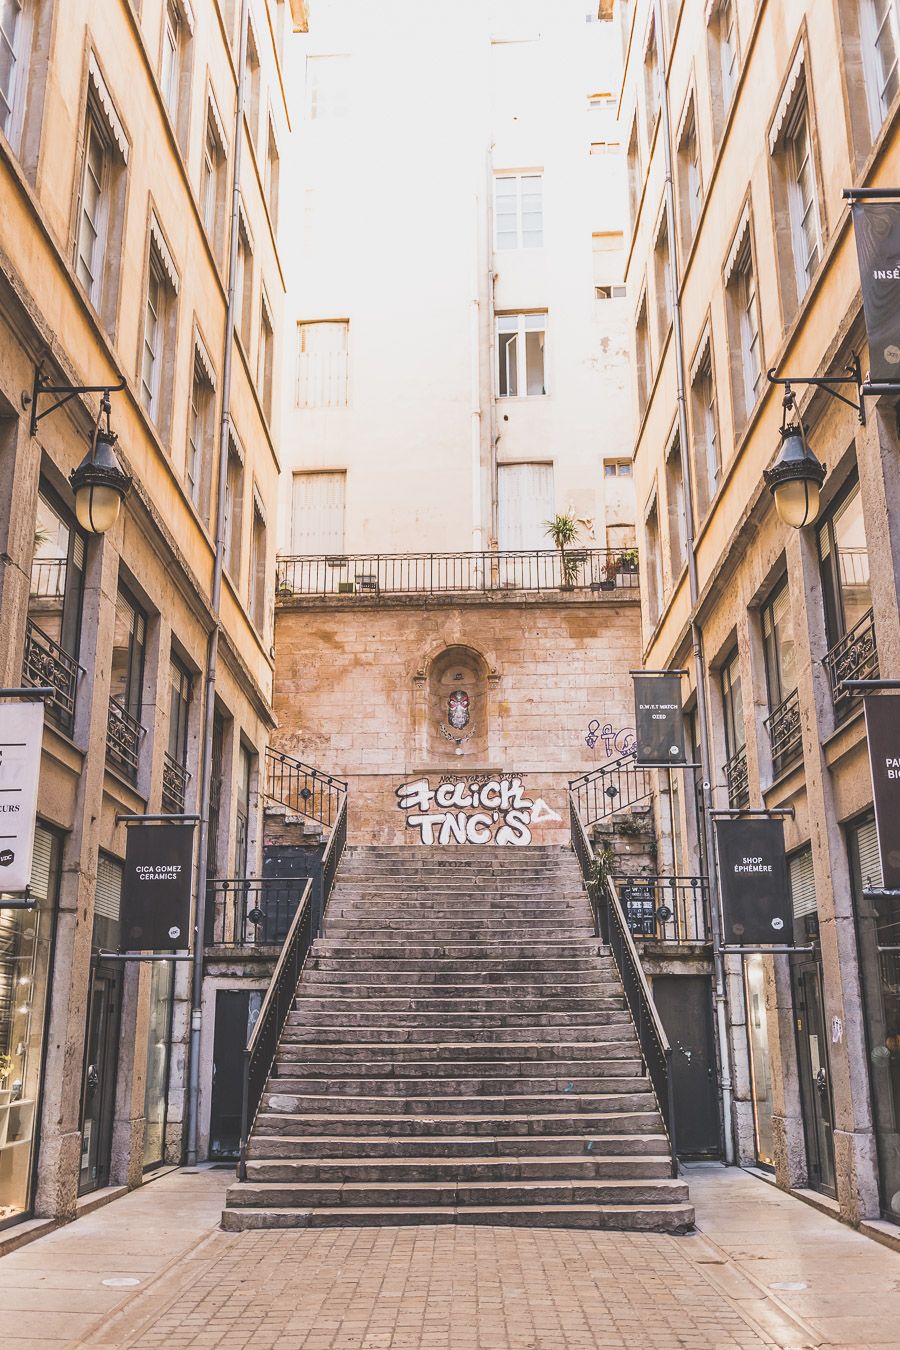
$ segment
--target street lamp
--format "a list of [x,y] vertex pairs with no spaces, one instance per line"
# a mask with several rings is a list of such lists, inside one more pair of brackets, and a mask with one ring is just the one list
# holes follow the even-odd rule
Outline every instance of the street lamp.
[[796,413],[796,397],[789,383],[786,387],[783,403],[784,410],[781,431],[781,450],[773,467],[763,472],[764,480],[773,497],[776,510],[781,520],[791,528],[799,529],[814,522],[819,512],[821,487],[827,470],[808,445],[802,421],[797,415],[789,421],[789,414]]
[[[94,534],[104,534],[116,523],[122,503],[131,488],[132,479],[121,467],[114,450],[117,439],[110,426],[110,403],[108,392],[104,392],[100,407],[100,415],[88,452],[69,478],[75,497],[76,516],[81,527]],[[105,415],[107,425],[102,427],[99,420]]]

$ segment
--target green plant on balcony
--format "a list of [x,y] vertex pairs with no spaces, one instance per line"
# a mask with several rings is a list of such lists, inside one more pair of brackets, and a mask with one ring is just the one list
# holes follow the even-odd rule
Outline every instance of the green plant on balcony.
[[583,558],[565,551],[578,539],[578,525],[572,513],[561,513],[544,522],[547,535],[551,538],[560,556],[561,590],[573,590]]

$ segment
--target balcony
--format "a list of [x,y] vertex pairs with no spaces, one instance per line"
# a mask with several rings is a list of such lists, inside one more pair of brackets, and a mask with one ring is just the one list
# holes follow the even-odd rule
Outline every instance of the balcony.
[[857,622],[840,641],[829,650],[824,659],[829,676],[836,717],[838,722],[848,715],[852,708],[856,693],[844,687],[844,680],[862,680],[876,678],[879,673],[879,664],[873,614],[871,608]]
[[163,811],[168,813],[179,814],[184,812],[187,785],[191,777],[190,773],[175,759],[166,751],[164,755],[161,799]]
[[779,704],[774,708],[764,724],[769,735],[774,773],[778,776],[791,763],[802,756],[802,731],[798,690],[795,689]]
[[706,877],[612,875],[629,931],[635,939],[667,943],[710,942],[708,916],[708,882]]
[[555,550],[473,552],[436,554],[327,555],[283,557],[278,560],[276,598],[281,603],[300,597],[339,595],[379,596],[409,594],[443,594],[538,591],[566,589],[614,594],[626,591],[636,597],[639,584],[637,551],[578,548],[567,549],[567,576],[563,578],[559,552]]
[[723,767],[728,793],[730,807],[735,809],[748,806],[750,800],[749,777],[746,753],[746,747],[741,747],[726,763]]
[[78,662],[29,619],[26,629],[22,675],[23,686],[53,688],[54,694],[45,704],[47,717],[67,735],[71,735],[74,727],[77,679],[81,668]]
[[140,745],[145,729],[136,719],[132,717],[116,698],[111,698],[109,704],[106,741],[107,759],[130,782],[135,783],[137,779]]
[[205,940],[207,945],[237,949],[265,946],[282,946],[308,881],[307,877],[285,878],[241,878],[211,879],[208,884],[205,918]]

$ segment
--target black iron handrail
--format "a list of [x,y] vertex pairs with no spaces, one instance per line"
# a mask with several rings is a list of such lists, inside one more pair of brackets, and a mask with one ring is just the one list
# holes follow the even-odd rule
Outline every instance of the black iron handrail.
[[473,592],[557,589],[561,587],[604,592],[639,588],[637,549],[601,549],[573,546],[567,550],[564,570],[559,551],[552,549],[443,553],[285,556],[277,559],[276,600],[287,601],[299,596],[353,594],[375,596],[384,594]]
[[23,684],[30,687],[51,687],[55,692],[45,705],[48,718],[70,736],[73,730],[78,676],[82,669],[78,662],[33,621],[28,619],[26,628],[22,675]]
[[307,877],[246,877],[212,878],[207,882],[206,926],[205,941],[207,946],[243,948],[284,944],[307,882]]
[[879,662],[873,612],[870,608],[853,626],[825,655],[824,662],[829,674],[834,708],[838,719],[846,716],[858,695],[856,691],[846,689],[844,680],[859,680],[876,678],[879,673]]
[[347,829],[347,796],[341,802],[323,859],[323,898],[320,906],[315,903],[313,880],[306,881],[257,1018],[244,1053],[240,1155],[238,1174],[242,1181],[246,1178],[247,1145],[276,1055],[282,1031],[293,1005],[301,973],[313,942],[320,933],[325,910],[346,843]]
[[112,761],[132,782],[136,781],[139,761],[140,742],[145,733],[145,729],[141,723],[131,715],[114,695],[109,701],[106,740],[107,759]]
[[708,879],[702,876],[612,874],[628,928],[635,939],[669,943],[701,942],[710,942],[710,929],[708,913]]
[[638,1037],[643,1060],[654,1091],[670,1146],[672,1175],[677,1176],[677,1147],[674,1111],[674,1090],[671,1048],[657,1010],[614,883],[610,877],[600,878],[589,839],[579,816],[574,795],[569,791],[569,808],[572,846],[580,865],[583,880],[592,908],[597,933],[609,946],[615,961]]
[[774,773],[778,774],[789,764],[802,753],[802,728],[799,697],[799,691],[794,688],[772,711],[764,724],[769,735]]
[[284,805],[290,812],[307,816],[330,828],[335,822],[347,793],[346,782],[323,772],[271,746],[266,747],[266,794],[270,800]]
[[631,751],[618,759],[569,781],[569,787],[575,799],[582,824],[588,826],[650,798],[652,789],[649,771],[636,764],[636,751]]

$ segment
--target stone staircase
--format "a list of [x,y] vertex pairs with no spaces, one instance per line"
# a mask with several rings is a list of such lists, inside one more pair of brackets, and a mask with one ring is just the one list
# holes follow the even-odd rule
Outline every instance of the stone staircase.
[[683,1232],[694,1222],[686,1184],[672,1177],[668,1143],[613,960],[594,935],[590,909],[573,854],[564,848],[483,849],[406,847],[347,848],[327,912],[325,936],[315,942],[304,970],[248,1147],[246,1179],[230,1186],[222,1225],[229,1230],[269,1227],[461,1223]]

